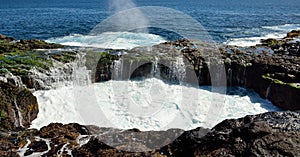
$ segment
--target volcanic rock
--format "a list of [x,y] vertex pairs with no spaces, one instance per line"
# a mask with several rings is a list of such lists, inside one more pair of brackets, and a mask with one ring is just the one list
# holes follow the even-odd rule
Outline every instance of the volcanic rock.
[[16,131],[24,128],[28,128],[33,120],[37,117],[38,111],[38,105],[36,97],[32,94],[29,90],[14,86],[14,85],[0,81],[0,117],[1,121],[0,126],[1,130]]

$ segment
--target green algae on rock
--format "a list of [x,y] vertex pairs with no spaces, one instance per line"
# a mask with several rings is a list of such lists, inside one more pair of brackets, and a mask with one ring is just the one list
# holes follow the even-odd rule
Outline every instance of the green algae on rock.
[[49,70],[49,68],[53,66],[53,62],[56,61],[63,63],[68,63],[73,62],[76,58],[76,53],[71,51],[59,50],[52,52],[45,49],[56,49],[65,47],[58,44],[48,43],[42,40],[38,40],[34,39],[30,40],[21,40],[19,41],[13,38],[7,37],[3,35],[0,35],[0,76],[3,76],[9,73],[11,73],[16,76],[27,76],[32,68],[37,68],[43,70]]
[[9,37],[7,37],[4,35],[0,35],[0,54],[7,53],[21,52],[21,51],[37,49],[52,49],[63,48],[64,46],[59,44],[49,43],[46,42],[42,40],[33,39],[29,40],[17,40],[13,38]]

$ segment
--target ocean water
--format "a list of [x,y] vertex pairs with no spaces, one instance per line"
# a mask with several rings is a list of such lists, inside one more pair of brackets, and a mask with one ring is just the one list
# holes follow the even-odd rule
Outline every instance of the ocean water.
[[[242,0],[228,0],[224,1],[214,0],[191,0],[187,1],[175,0],[167,0],[161,1],[155,0],[151,1],[141,0],[137,0],[130,3],[128,2],[120,5],[132,7],[132,4],[139,7],[152,6],[168,7],[179,11],[190,16],[200,23],[209,33],[217,43],[246,46],[258,43],[260,39],[272,37],[282,37],[289,31],[293,29],[300,29],[300,4],[298,0],[256,0],[252,1]],[[50,39],[49,41],[60,43],[72,43],[75,45],[91,45],[77,42],[83,39],[96,25],[116,13],[112,8],[111,4],[115,0],[91,0],[87,1],[83,0],[47,0],[43,1],[37,0],[14,0],[8,1],[4,0],[0,0],[0,33],[18,38],[27,38]],[[176,13],[173,19],[175,24],[180,27],[184,20],[180,18],[176,24]],[[169,34],[154,29],[151,33],[168,36]],[[122,0],[117,1],[122,3]]]
[[[233,45],[247,46],[259,43],[260,39],[272,37],[283,37],[289,30],[300,29],[300,3],[296,0],[256,0],[252,1],[240,0],[228,0],[224,1],[214,0],[194,0],[184,1],[176,0],[154,1],[138,0],[134,1],[118,0],[63,0],[10,0],[0,0],[0,33],[21,39],[36,38],[67,45],[121,49],[130,49],[137,46],[147,46],[182,37],[176,30],[196,35],[208,33],[215,42]],[[242,89],[244,94],[240,96],[240,90],[231,95],[217,94],[204,89],[179,85],[168,84],[157,79],[153,78],[141,81],[111,81],[93,84],[89,83],[83,86],[67,86],[45,91],[37,91],[33,93],[38,99],[40,110],[38,116],[32,123],[32,128],[40,128],[52,122],[70,123],[75,122],[83,124],[94,124],[99,126],[123,128],[138,128],[142,130],[164,130],[170,128],[180,128],[185,130],[201,126],[210,128],[224,119],[242,117],[246,115],[280,110],[267,100],[260,98],[255,92]],[[171,17],[166,20],[161,20],[168,12],[155,17],[154,10],[149,11],[149,6],[164,7],[170,8],[174,11]],[[135,10],[126,16],[116,16],[117,11],[138,6],[144,8]],[[137,28],[130,31],[122,28],[117,28],[113,26],[124,23],[129,25],[123,25],[132,28]],[[142,28],[153,23],[159,26],[168,25],[171,30],[158,27]],[[217,106],[211,105],[217,98],[221,98]],[[100,25],[105,21],[113,25]],[[114,2],[126,2],[124,3],[112,3]]]
[[180,128],[185,130],[192,129],[201,126],[207,128],[211,128],[223,120],[231,118],[239,118],[244,116],[280,110],[269,101],[260,97],[254,91],[241,88],[236,89],[231,95],[220,94],[211,92],[207,87],[197,88],[190,86],[186,86],[169,84],[155,78],[151,78],[143,81],[111,81],[100,83],[91,84],[84,86],[75,86],[61,87],[57,89],[42,91],[37,91],[33,93],[38,99],[40,111],[37,117],[32,123],[31,128],[40,128],[53,122],[68,123],[76,122],[82,124],[125,129],[137,128],[144,131],[151,130],[165,130],[173,128]]

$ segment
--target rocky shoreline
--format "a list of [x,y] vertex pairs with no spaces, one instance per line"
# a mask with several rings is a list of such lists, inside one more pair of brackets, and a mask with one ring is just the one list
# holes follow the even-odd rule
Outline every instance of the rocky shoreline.
[[[182,81],[191,84],[197,83],[198,86],[212,85],[212,81],[217,77],[222,79],[214,81],[219,82],[223,82],[219,80],[226,79],[222,85],[233,86],[240,86],[246,88],[254,89],[260,96],[269,100],[275,105],[286,110],[300,110],[299,100],[300,76],[300,42],[292,43],[287,42],[285,37],[280,44],[273,44],[263,41],[263,45],[258,45],[254,47],[242,48],[234,46],[220,45],[214,45],[206,43],[196,43],[185,39],[173,42],[169,42],[153,46],[150,51],[143,48],[137,48],[127,51],[125,55],[120,55],[112,53],[104,53],[101,59],[99,60],[95,74],[95,82],[100,82],[112,79],[133,79],[137,77],[158,77],[151,74],[151,70],[157,63],[159,71],[159,78],[169,81]],[[172,67],[179,61],[175,58],[182,54],[183,60],[185,75],[194,77],[194,80],[176,78],[178,74]],[[115,66],[116,61],[122,61],[123,75],[116,75],[110,66]],[[216,71],[222,74],[220,77],[209,71],[216,67],[220,67],[223,71]],[[136,65],[134,71],[127,71],[129,70],[132,65]]]
[[[1,122],[0,131],[0,156],[25,156],[29,155],[46,156],[300,156],[300,104],[300,42],[294,39],[300,37],[300,31],[291,31],[282,39],[273,39],[263,40],[261,45],[245,48],[233,46],[198,43],[184,39],[176,41],[168,42],[153,46],[150,50],[142,47],[129,50],[106,50],[98,56],[93,53],[86,53],[86,67],[93,73],[92,82],[100,82],[112,79],[135,79],[141,77],[155,77],[176,83],[180,81],[200,85],[212,85],[214,75],[209,72],[210,68],[224,65],[224,75],[217,77],[220,79],[225,78],[225,85],[232,86],[239,86],[254,89],[261,97],[269,99],[273,104],[287,111],[261,114],[235,119],[224,120],[212,129],[198,128],[188,131],[177,129],[169,130],[165,132],[152,131],[148,132],[141,132],[137,129],[125,130],[110,128],[100,128],[93,126],[83,126],[79,124],[65,124],[53,123],[38,130],[29,128],[31,121],[35,119],[38,113],[38,104],[36,99],[29,90],[51,89],[55,83],[60,82],[55,76],[60,76],[62,80],[71,80],[73,63],[80,57],[76,51],[72,50],[68,51],[64,49],[62,45],[50,44],[40,40],[17,40],[13,38],[0,35],[0,117]],[[158,149],[150,147],[153,143],[144,139],[150,135],[158,139],[169,131],[176,133],[183,133],[174,141],[163,141],[168,144]],[[122,150],[127,144],[110,146],[104,143],[105,139],[119,141],[125,140],[136,145],[143,152],[127,152]],[[171,67],[179,62],[184,64],[184,75],[195,76],[196,80],[183,77]],[[130,69],[126,68],[122,74],[116,73],[112,68],[121,62],[124,67],[134,67]],[[106,131],[116,132],[115,136],[108,136],[102,133]],[[159,74],[150,73],[154,66],[158,69]],[[213,53],[217,47],[219,57]],[[136,133],[137,137],[132,137],[132,133]],[[142,140],[132,140],[138,137]]]

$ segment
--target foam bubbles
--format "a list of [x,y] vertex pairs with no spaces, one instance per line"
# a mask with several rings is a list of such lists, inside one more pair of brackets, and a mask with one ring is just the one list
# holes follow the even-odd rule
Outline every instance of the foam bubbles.
[[142,46],[150,46],[164,42],[165,42],[164,38],[161,37],[157,35],[144,33],[121,32],[120,32],[104,32],[104,33],[97,35],[82,35],[76,34],[63,37],[55,38],[48,39],[47,42],[56,43],[64,45],[74,46],[89,47],[117,49],[131,49],[135,47]]
[[293,30],[297,30],[300,29],[300,24],[283,24],[285,25],[269,26],[264,26],[262,27],[258,30],[254,28],[252,29],[250,30],[250,34],[253,29],[253,31],[254,34],[258,32],[259,32],[260,36],[244,37],[238,38],[234,38],[224,42],[224,44],[231,45],[246,47],[249,46],[254,46],[261,43],[261,39],[264,39],[273,38],[277,39],[285,37],[287,33]]
[[[160,80],[154,78],[141,81],[111,81],[93,84],[87,86],[75,87],[70,86],[51,90],[34,92],[39,104],[40,111],[37,117],[32,123],[31,128],[40,128],[54,122],[67,123],[76,122],[85,125],[93,124],[102,127],[113,127],[123,129],[137,128],[141,130],[165,130],[175,127],[167,125],[172,122],[174,118],[180,119],[184,125],[177,125],[177,127],[185,130],[195,128],[200,126],[210,128],[225,119],[232,118],[237,118],[249,115],[279,110],[277,107],[273,106],[271,102],[261,98],[256,93],[248,91],[246,96],[230,95],[225,95],[211,92],[207,90],[187,86],[167,84]],[[130,111],[127,106],[131,103],[135,103],[141,107],[152,107],[156,109],[153,112],[140,115]],[[215,109],[210,109],[212,98],[217,95],[225,98],[221,108]],[[221,109],[221,113],[217,117],[217,121],[210,121],[206,119],[210,111],[218,110]],[[82,108],[89,108],[87,113],[90,119],[82,119]],[[79,101],[74,94],[74,89],[83,99],[90,100],[94,99],[94,101]],[[188,105],[197,106],[195,111],[188,110]],[[120,87],[117,92],[112,90],[112,85]],[[99,117],[92,115],[103,112],[103,117]],[[184,91],[182,98],[179,94]],[[128,88],[120,88],[124,86]]]
[[245,47],[250,46],[254,46],[261,43],[260,41],[263,39],[266,39],[273,38],[277,39],[285,37],[286,34],[274,33],[272,34],[267,34],[263,36],[257,37],[252,37],[240,38],[232,39],[226,42],[225,43],[225,44],[230,45],[240,46]]

